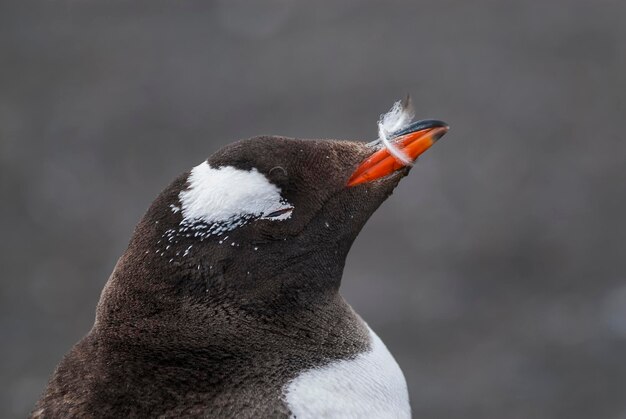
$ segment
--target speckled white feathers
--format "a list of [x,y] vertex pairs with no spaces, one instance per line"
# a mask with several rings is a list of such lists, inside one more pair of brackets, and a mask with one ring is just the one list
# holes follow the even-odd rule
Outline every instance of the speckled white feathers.
[[[256,169],[248,171],[228,166],[213,168],[206,161],[192,169],[188,179],[188,188],[179,193],[183,223],[203,222],[208,224],[224,222],[247,216],[260,217],[278,211],[290,209],[291,205],[282,198],[278,187],[272,183]],[[282,220],[290,217],[292,213],[288,211],[276,217],[272,217],[273,220]]]
[[381,340],[370,328],[371,345],[368,351],[358,355],[354,359],[337,361],[322,367],[305,371],[289,383],[285,389],[285,400],[292,413],[292,417],[297,419],[322,418],[411,418],[406,381],[398,365]]

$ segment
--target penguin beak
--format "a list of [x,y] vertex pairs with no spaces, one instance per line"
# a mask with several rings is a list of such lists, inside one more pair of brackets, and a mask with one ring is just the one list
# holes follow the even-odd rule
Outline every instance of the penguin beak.
[[[413,123],[406,128],[392,134],[390,140],[396,147],[400,151],[412,162],[413,162],[424,152],[428,149],[439,139],[448,132],[449,126],[445,122],[434,120],[421,120]],[[406,164],[395,157],[385,147],[375,152],[361,163],[348,180],[348,187],[355,186],[362,183],[369,182],[382,178],[406,166]]]

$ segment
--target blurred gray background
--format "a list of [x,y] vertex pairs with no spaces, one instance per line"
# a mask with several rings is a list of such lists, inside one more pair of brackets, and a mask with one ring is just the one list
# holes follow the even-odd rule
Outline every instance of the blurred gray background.
[[60,357],[91,328],[100,291],[140,217],[155,195],[174,177],[230,141],[259,134],[277,134],[307,138],[375,139],[377,117],[410,91],[419,117],[447,120],[453,130],[429,152],[367,225],[353,247],[344,275],[343,294],[387,344],[406,374],[415,418],[626,418],[626,111],[626,2],[565,0],[545,2],[463,1],[236,1],[5,0],[0,3],[0,162],[1,166],[0,417],[24,417],[33,406]]

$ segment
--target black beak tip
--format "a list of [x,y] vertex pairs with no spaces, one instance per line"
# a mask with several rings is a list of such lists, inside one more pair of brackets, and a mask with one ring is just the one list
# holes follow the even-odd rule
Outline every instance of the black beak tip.
[[448,124],[442,121],[438,120],[420,120],[412,123],[407,127],[392,134],[392,138],[398,137],[404,135],[426,129],[439,128],[445,128],[445,130],[440,133],[436,135],[435,141],[442,137],[446,133],[449,128]]
[[447,125],[445,125],[441,128],[445,128],[443,130],[439,130],[436,132],[432,134],[433,141],[435,142],[439,140],[441,138],[449,131],[449,126]]

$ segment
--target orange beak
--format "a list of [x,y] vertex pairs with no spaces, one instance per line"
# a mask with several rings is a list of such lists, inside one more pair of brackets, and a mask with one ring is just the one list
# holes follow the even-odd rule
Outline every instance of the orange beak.
[[[408,127],[391,135],[390,141],[413,162],[424,152],[428,149],[449,130],[448,125],[443,122],[434,120],[426,120],[413,123]],[[386,147],[377,151],[362,162],[349,179],[348,186],[352,186],[382,178],[406,166],[403,162],[400,161],[390,154]]]

